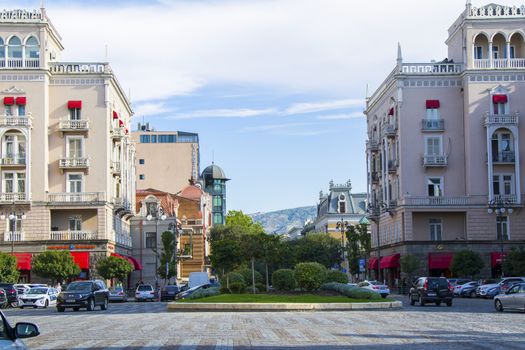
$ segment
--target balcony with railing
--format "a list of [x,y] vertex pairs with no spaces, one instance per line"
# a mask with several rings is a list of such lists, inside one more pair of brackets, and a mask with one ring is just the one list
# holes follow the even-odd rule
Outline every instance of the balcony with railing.
[[446,155],[424,155],[423,158],[423,166],[428,167],[446,167],[448,164],[448,156]]
[[444,131],[444,120],[442,119],[423,119],[422,122],[422,131],[427,132],[439,132]]
[[393,124],[384,124],[382,128],[382,133],[388,137],[395,137],[397,128],[397,125]]
[[1,116],[0,117],[0,127],[31,127],[32,125],[32,119],[31,115],[23,116],[7,116],[3,115]]
[[485,117],[483,120],[485,126],[494,125],[499,126],[514,125],[518,125],[519,121],[519,114],[516,112],[515,114],[505,115],[494,115],[487,113],[486,112]]
[[371,150],[370,151],[374,152],[378,151],[379,147],[379,142],[377,140],[373,139],[368,139],[370,140],[366,141],[367,149]]
[[93,240],[97,239],[97,233],[90,231],[49,231],[49,240],[58,241],[78,241]]
[[401,65],[401,69],[400,73],[410,75],[443,75],[458,74],[463,71],[463,63],[443,62],[432,62],[430,63],[404,63]]
[[489,203],[492,202],[498,203],[509,204],[513,205],[518,203],[518,200],[517,195],[513,194],[495,194],[494,196],[493,194],[493,199],[491,202],[489,199]]
[[12,242],[23,241],[24,239],[24,232],[22,231],[7,231],[9,232],[4,232],[4,241],[7,242]]
[[87,158],[82,158],[64,157],[60,159],[59,166],[60,169],[84,169],[89,167],[89,159]]
[[525,58],[511,58],[507,59],[503,58],[501,59],[474,59],[473,64],[473,69],[521,69],[525,68]]
[[504,151],[500,152],[494,152],[492,156],[492,159],[493,163],[500,164],[511,164],[515,163],[515,152],[513,151]]
[[130,235],[129,234],[117,233],[115,235],[115,239],[116,243],[127,247],[131,247],[132,245],[132,239]]
[[65,193],[48,193],[48,202],[53,204],[57,203],[58,204],[62,203],[67,204],[73,204],[77,203],[81,204],[86,203],[95,203],[102,202],[105,200],[104,196],[104,192],[69,192]]
[[131,203],[127,200],[121,197],[114,197],[113,200],[112,199],[115,209],[120,208],[120,209],[131,210]]
[[56,74],[111,74],[112,72],[110,67],[108,63],[92,62],[49,62],[51,73]]
[[23,69],[40,68],[40,59],[38,58],[13,58],[10,57],[6,58],[2,58],[0,61],[0,68],[11,69]]
[[111,130],[111,137],[114,139],[120,139],[124,137],[126,135],[125,130],[125,129],[120,127],[116,127]]
[[29,201],[29,194],[21,192],[14,192],[8,193],[10,192],[6,193],[0,193],[0,203],[6,203],[21,202],[25,202]]
[[9,154],[3,155],[0,159],[0,165],[5,166],[26,166],[26,155],[22,153],[20,154]]
[[121,162],[119,161],[112,161],[111,164],[111,171],[113,175],[119,175],[121,172]]
[[80,120],[76,120],[64,119],[60,121],[59,126],[59,130],[63,132],[70,131],[88,131],[89,129],[89,121],[84,119]]
[[404,205],[413,206],[461,206],[470,204],[470,197],[466,196],[406,196],[403,201]]

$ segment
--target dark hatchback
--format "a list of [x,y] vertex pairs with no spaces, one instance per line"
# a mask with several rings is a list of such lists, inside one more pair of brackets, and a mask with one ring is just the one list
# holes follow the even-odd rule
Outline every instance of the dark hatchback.
[[419,277],[414,283],[410,290],[409,297],[411,305],[415,305],[416,302],[419,302],[420,306],[424,306],[427,303],[435,303],[438,307],[443,301],[448,306],[452,306],[453,293],[451,285],[445,277]]
[[0,288],[4,289],[5,292],[9,303],[18,303],[18,293],[16,289],[12,283],[0,283]]
[[93,311],[96,306],[100,306],[101,310],[105,310],[108,308],[109,298],[109,291],[106,287],[103,281],[97,280],[90,281],[80,281],[72,282],[68,285],[67,290],[60,293],[57,299],[57,310],[60,312],[64,312],[66,308],[71,308],[75,311],[77,311],[81,308],[85,308],[89,311]]
[[175,297],[180,291],[179,287],[175,285],[167,285],[169,286],[164,286],[161,290],[161,301],[164,301],[175,300]]

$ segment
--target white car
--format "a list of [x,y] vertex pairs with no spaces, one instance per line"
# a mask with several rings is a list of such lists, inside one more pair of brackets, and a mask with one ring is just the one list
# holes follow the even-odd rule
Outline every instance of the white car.
[[154,289],[152,285],[148,285],[144,284],[138,286],[135,292],[135,300],[138,301],[144,301],[148,300],[155,301],[156,297]]
[[363,288],[369,289],[375,292],[380,294],[382,298],[386,298],[390,293],[389,287],[377,281],[364,281],[357,284],[358,287]]
[[55,288],[45,287],[33,287],[25,294],[19,297],[19,308],[30,307],[36,308],[39,307],[46,308],[52,305],[56,305],[57,297],[58,293]]

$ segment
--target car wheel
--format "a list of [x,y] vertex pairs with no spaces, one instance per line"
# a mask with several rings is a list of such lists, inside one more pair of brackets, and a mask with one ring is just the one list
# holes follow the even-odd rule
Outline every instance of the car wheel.
[[384,300],[387,296],[387,294],[382,294],[381,296]]
[[419,302],[420,306],[425,306],[425,303],[421,295],[419,297]]
[[47,308],[49,306],[49,302],[47,299],[44,304],[44,308]]
[[22,309],[25,307],[23,306],[18,307],[21,309]]
[[104,302],[101,306],[101,310],[107,310],[108,308],[108,300],[106,299],[104,299]]
[[471,291],[469,295],[470,298],[475,298],[476,296],[476,292],[475,291]]
[[450,307],[452,306],[452,301],[447,301],[446,304],[449,308]]
[[65,308],[63,307],[57,307],[57,311],[60,312],[64,312],[65,310]]
[[495,302],[495,307],[496,311],[501,312],[504,310],[503,306],[500,300],[498,298]]
[[440,306],[441,305],[441,301],[437,301],[435,304],[437,305],[435,306]]
[[78,307],[74,307],[73,309],[74,311],[78,311],[81,309]]
[[87,311],[93,311],[95,307],[95,304],[93,299],[89,299],[87,307]]
[[414,306],[416,301],[416,300],[413,299],[411,295],[409,295],[410,303],[410,305]]

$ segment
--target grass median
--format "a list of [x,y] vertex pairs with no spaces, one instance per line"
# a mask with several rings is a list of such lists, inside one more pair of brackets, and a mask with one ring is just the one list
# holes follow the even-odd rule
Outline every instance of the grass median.
[[309,294],[296,294],[292,295],[272,294],[222,294],[220,295],[207,297],[196,299],[185,299],[177,300],[177,302],[198,303],[357,303],[380,302],[390,302],[395,300],[389,299],[372,300],[362,299],[354,299],[343,296],[328,296]]

